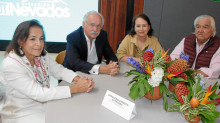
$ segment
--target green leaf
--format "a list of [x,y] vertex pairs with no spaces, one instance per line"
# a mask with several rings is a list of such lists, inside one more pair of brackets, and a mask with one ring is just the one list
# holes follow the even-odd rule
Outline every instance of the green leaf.
[[193,73],[197,72],[196,71],[192,69],[188,69],[184,72],[188,75],[187,76],[193,77]]
[[208,110],[203,110],[199,112],[200,115],[203,122],[206,123],[215,123],[216,118],[218,118],[220,114],[220,112]]
[[149,89],[150,90],[149,86],[150,86],[147,80],[145,79],[149,77],[146,76],[137,76],[135,79],[134,77],[132,81],[137,81],[131,86],[129,96],[134,100],[138,98],[139,97],[143,97],[146,93]]
[[208,123],[209,120],[202,115],[200,115],[201,120],[205,123]]
[[129,85],[133,83],[133,82],[137,82],[141,77],[139,76],[137,76],[133,78],[128,84]]
[[137,87],[138,83],[134,83],[130,89],[129,97],[130,96],[133,100],[137,100],[135,99],[139,97],[139,92]]
[[163,93],[163,107],[165,111],[168,111],[168,105],[167,96],[171,95],[170,94],[169,91],[164,83],[160,83],[159,88],[160,88],[159,91],[160,89],[160,94]]
[[168,96],[170,95],[168,88],[167,90],[167,86],[163,83],[160,83],[159,87],[160,85],[160,95],[163,91],[164,95],[165,93],[167,97]]
[[146,90],[146,94],[147,93],[151,90],[150,89],[151,86],[148,82],[146,78],[144,81],[144,86]]
[[187,82],[189,81],[182,79],[184,78],[181,78],[177,77],[179,78],[173,77],[168,81],[171,83],[175,86],[181,82]]
[[128,74],[124,77],[127,77],[131,75],[146,76],[145,74],[137,72],[136,70],[130,70],[130,71],[126,73]]
[[151,98],[152,100],[153,96],[154,88],[152,87],[150,87]]
[[195,90],[197,94],[200,90],[201,92],[202,86],[200,84],[200,82],[198,82],[196,86],[196,90]]
[[216,107],[214,103],[209,103],[211,104],[207,104],[212,111],[215,111],[216,109]]
[[189,69],[187,69],[184,73],[188,74],[187,75],[187,79],[188,83],[186,84],[190,85],[191,88],[195,83],[195,79],[193,75],[194,72],[195,74],[195,70]]
[[141,63],[144,63],[143,57],[140,57]]
[[212,88],[211,90],[218,89],[219,85],[218,87],[218,82],[216,82]]
[[198,99],[200,100],[198,101],[202,101],[206,93],[207,89],[204,89],[200,91],[194,96]]
[[142,78],[139,82],[138,86],[139,90],[139,97],[143,97],[146,93],[146,90],[144,84],[144,80],[146,79]]
[[128,85],[132,84],[132,83],[136,81],[133,80],[129,82]]
[[[212,101],[213,100],[219,98],[220,98],[220,95],[216,94],[216,91],[212,93],[209,97]],[[218,87],[218,82],[216,82],[212,88],[211,90],[212,92],[215,88],[217,91]]]
[[212,100],[214,100],[220,98],[220,95],[219,95],[215,93],[213,93],[211,97],[208,97]]
[[180,111],[180,106],[183,105],[179,102],[175,101],[175,103],[171,105],[168,105],[168,111]]
[[183,104],[181,107],[180,105],[180,110],[181,112],[186,110],[191,107],[190,103],[187,103]]
[[167,96],[164,92],[163,95],[163,107],[165,111],[168,111],[168,105]]
[[170,95],[175,102],[179,102],[179,101],[174,91],[171,95]]

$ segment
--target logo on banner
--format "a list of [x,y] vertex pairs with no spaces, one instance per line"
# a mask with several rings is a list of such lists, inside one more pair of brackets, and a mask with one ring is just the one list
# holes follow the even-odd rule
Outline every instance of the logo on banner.
[[24,17],[35,16],[45,18],[69,18],[70,16],[70,10],[68,6],[67,8],[67,3],[62,0],[26,0],[22,0],[19,2],[0,2],[0,16],[15,16]]

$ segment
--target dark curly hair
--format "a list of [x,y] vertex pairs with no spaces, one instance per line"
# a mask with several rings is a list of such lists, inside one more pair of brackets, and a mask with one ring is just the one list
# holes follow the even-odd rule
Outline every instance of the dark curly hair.
[[139,14],[134,17],[132,21],[132,25],[131,29],[129,33],[129,35],[134,36],[136,34],[135,29],[135,22],[137,18],[141,18],[145,20],[145,22],[146,20],[149,26],[150,26],[150,30],[148,32],[148,36],[152,36],[153,34],[153,30],[150,20],[147,15],[146,15],[142,13],[143,14]]
[[[38,20],[32,19],[34,20],[25,21],[19,24],[16,29],[13,36],[12,40],[6,49],[6,53],[8,53],[13,50],[14,50],[16,54],[20,56],[24,56],[26,54],[21,54],[19,50],[20,48],[19,41],[26,41],[28,37],[30,32],[30,28],[33,27],[39,27],[41,28],[43,32],[44,41],[45,43],[45,34],[43,28],[43,27]],[[45,56],[46,55],[45,44],[44,42],[44,48],[41,54],[41,56]]]

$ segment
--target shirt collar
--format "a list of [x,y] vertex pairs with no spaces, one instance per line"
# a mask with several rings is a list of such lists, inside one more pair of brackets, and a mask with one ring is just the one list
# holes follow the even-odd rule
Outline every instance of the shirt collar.
[[[130,43],[134,43],[137,47],[138,46],[137,39],[137,34],[135,34],[133,38],[135,39],[130,41],[132,42]],[[147,41],[145,43],[145,47],[149,46],[151,42],[149,41],[150,39],[148,35],[146,39]]]
[[137,38],[136,34],[132,37],[135,39],[130,41],[136,45],[137,45]]
[[203,46],[205,46],[210,39],[210,38],[205,42],[201,45],[199,46],[197,38],[196,39],[196,45],[200,47]]
[[[87,43],[89,42],[90,45],[90,40],[85,33],[84,31],[84,33]],[[93,42],[97,39],[93,39],[92,42]]]

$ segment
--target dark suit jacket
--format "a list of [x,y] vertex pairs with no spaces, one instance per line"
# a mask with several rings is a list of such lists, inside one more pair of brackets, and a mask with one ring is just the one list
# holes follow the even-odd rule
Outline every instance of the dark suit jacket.
[[[88,73],[95,64],[88,63],[87,60],[87,54],[88,52],[86,39],[84,33],[82,26],[76,30],[71,33],[67,36],[67,40],[66,53],[65,58],[63,63],[64,67],[65,67],[74,71],[79,71],[83,72]],[[118,61],[117,58],[109,44],[107,37],[107,32],[103,30],[102,29],[99,35],[96,39],[95,43],[98,61],[98,63],[101,63],[102,57],[103,55],[107,62],[108,64],[110,60],[114,61]]]

